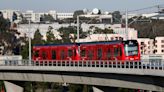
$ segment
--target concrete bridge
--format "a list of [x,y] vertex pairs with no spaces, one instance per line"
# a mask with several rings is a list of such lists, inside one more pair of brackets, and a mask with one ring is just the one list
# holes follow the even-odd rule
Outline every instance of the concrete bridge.
[[73,61],[54,61],[50,63],[50,62],[45,61],[41,63],[38,64],[34,63],[30,63],[27,61],[21,61],[21,64],[9,62],[5,64],[0,66],[0,79],[3,80],[27,81],[31,81],[50,82],[55,82],[79,84],[95,85],[102,86],[119,87],[126,88],[139,89],[155,91],[159,91],[163,92],[164,90],[164,72],[163,63],[157,63],[153,64],[147,63],[149,62],[143,64],[137,63],[124,63],[114,62],[112,63],[108,61],[84,61],[86,62],[81,61],[77,62]]

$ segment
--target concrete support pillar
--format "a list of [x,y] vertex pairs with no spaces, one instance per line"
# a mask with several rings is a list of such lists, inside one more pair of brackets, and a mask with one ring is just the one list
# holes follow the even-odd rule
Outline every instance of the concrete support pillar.
[[7,81],[4,81],[4,85],[5,85],[6,92],[23,92],[23,88],[17,85]]

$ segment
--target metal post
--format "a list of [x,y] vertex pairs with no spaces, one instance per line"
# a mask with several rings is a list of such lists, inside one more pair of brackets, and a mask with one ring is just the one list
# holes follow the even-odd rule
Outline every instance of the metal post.
[[[79,44],[79,15],[77,15],[77,41]],[[78,51],[80,55],[80,46],[78,46]]]
[[127,41],[128,39],[128,12],[126,8],[126,21],[125,19],[126,22],[125,27],[126,39]]
[[79,42],[79,16],[77,14],[77,42]]
[[28,35],[29,39],[29,60],[28,64],[31,65],[31,22],[29,18],[29,31],[28,29],[29,33],[29,37]]

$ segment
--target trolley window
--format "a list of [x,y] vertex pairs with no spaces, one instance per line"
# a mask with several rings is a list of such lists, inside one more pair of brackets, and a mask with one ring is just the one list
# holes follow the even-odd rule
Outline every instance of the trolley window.
[[114,56],[121,56],[122,55],[121,48],[122,47],[117,47],[119,48],[114,48]]
[[88,50],[88,57],[91,61],[93,57],[93,50]]
[[81,54],[79,54],[83,57],[85,57],[86,50],[82,49],[84,50],[81,50]]
[[100,47],[97,52],[97,55],[99,60],[102,59],[102,49]]
[[60,53],[61,60],[62,59],[66,58],[65,57],[64,51],[63,49]]
[[56,51],[54,50],[52,50],[52,59],[56,59]]
[[74,50],[70,49],[68,51],[68,56],[71,57],[73,56],[73,51]]
[[119,48],[114,48],[114,57],[119,56]]
[[110,59],[111,57],[111,52],[110,48],[108,48],[107,53],[107,59]]
[[47,58],[47,55],[45,51],[43,51],[42,54],[42,58],[45,59]]
[[38,51],[34,51],[34,55],[35,57],[39,57],[39,51],[37,50]]

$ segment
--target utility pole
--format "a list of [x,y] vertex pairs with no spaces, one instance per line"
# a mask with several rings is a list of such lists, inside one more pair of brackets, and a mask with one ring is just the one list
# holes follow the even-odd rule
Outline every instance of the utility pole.
[[[77,15],[77,41],[79,44],[79,15]],[[80,55],[80,46],[78,46],[78,51]]]
[[28,34],[29,40],[29,60],[28,64],[31,65],[31,20],[29,18],[29,28],[28,32],[29,30],[29,36]]
[[77,15],[77,41],[79,44],[79,15]]
[[125,22],[126,20],[125,28],[126,40],[128,40],[128,10],[126,8],[126,17]]

